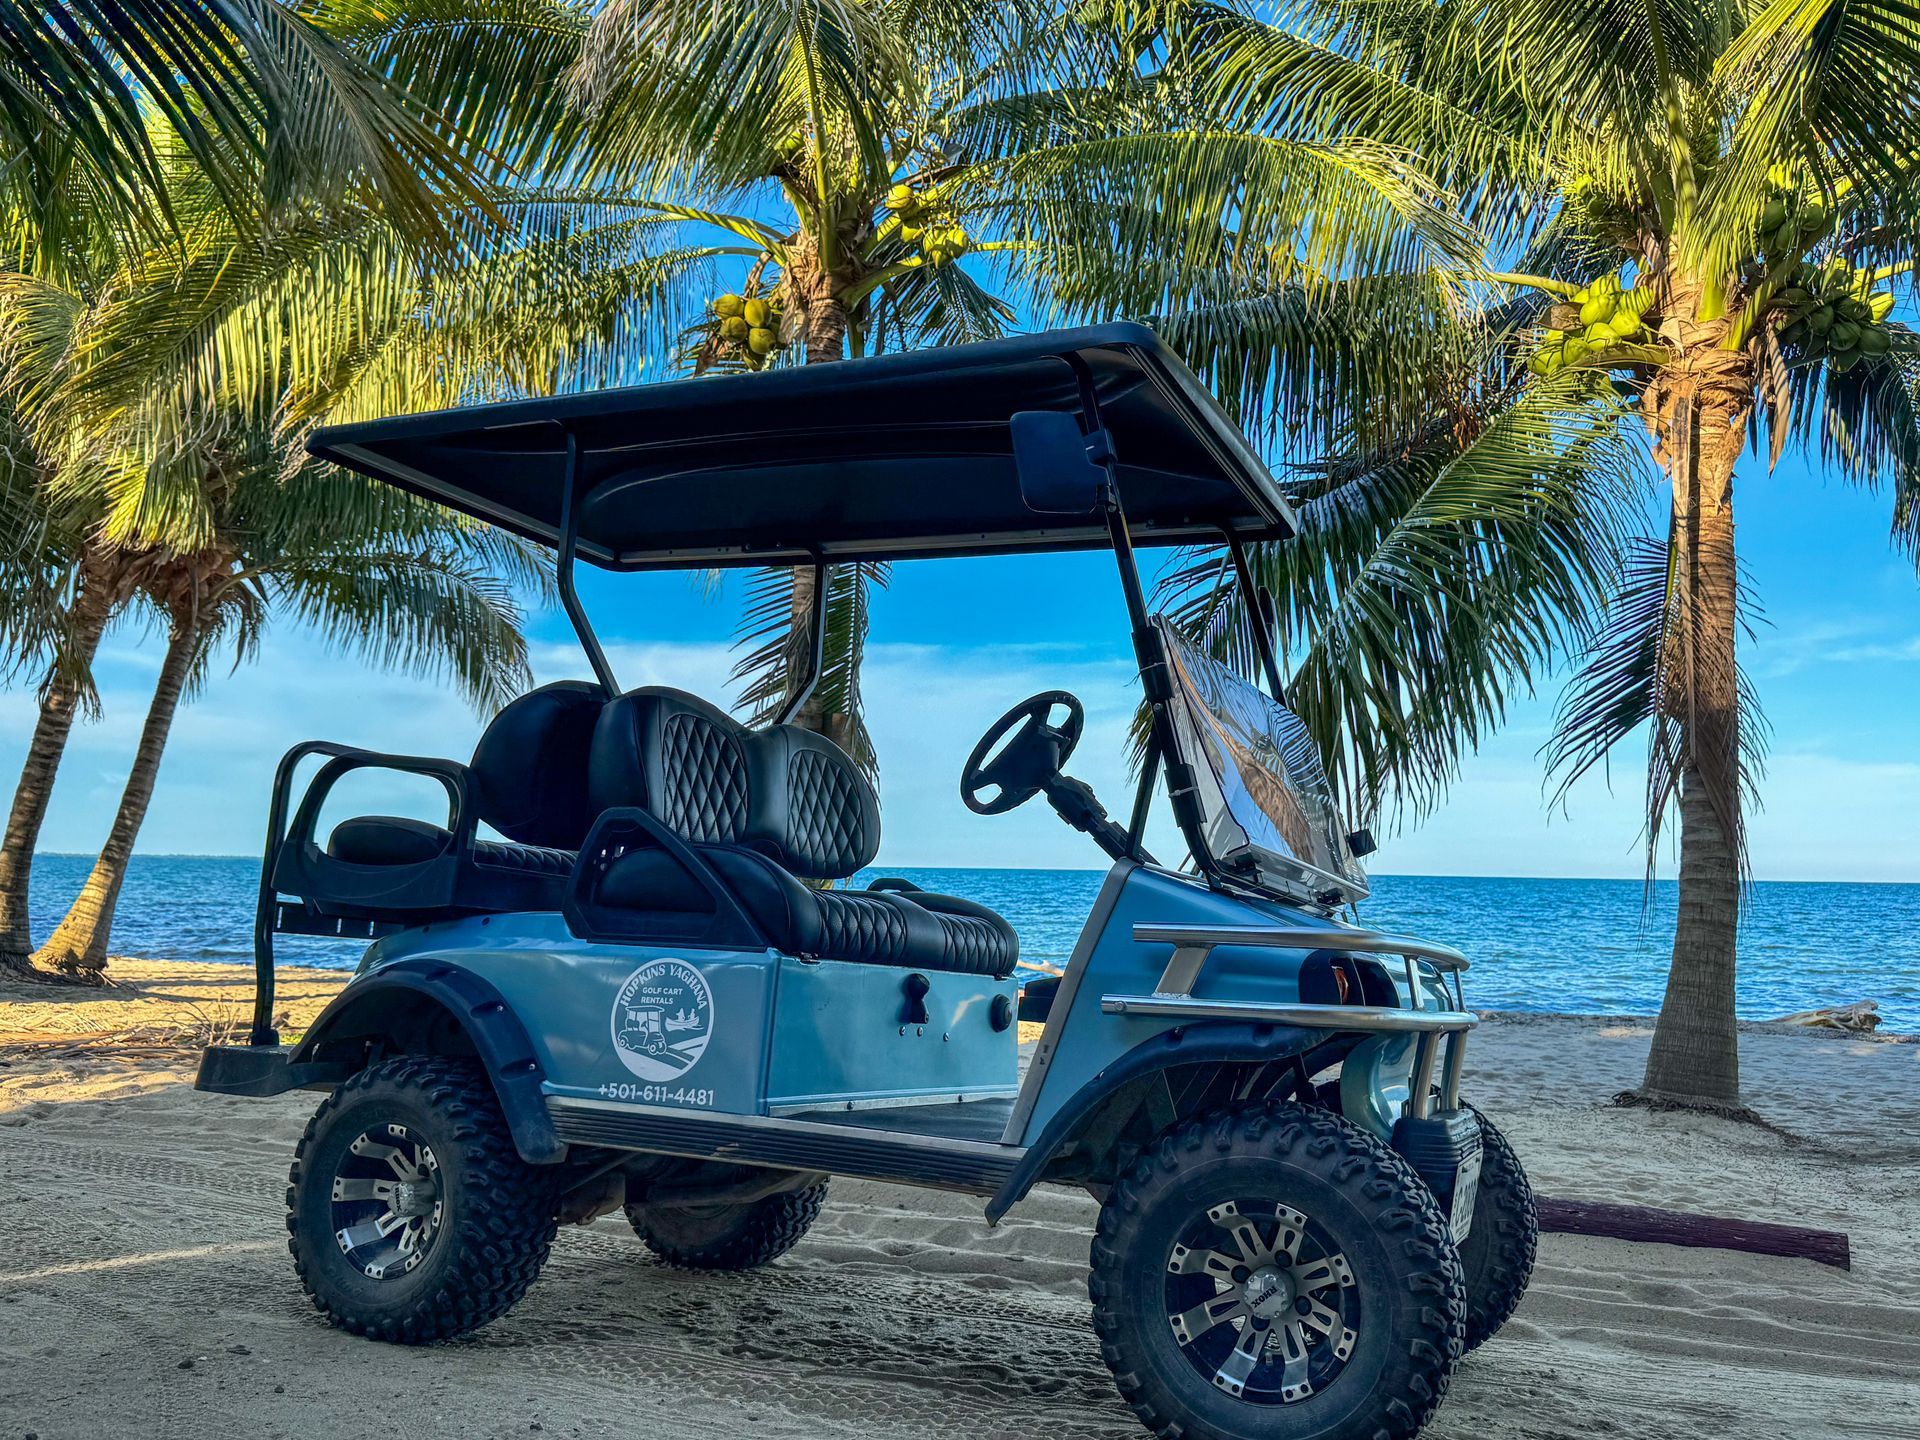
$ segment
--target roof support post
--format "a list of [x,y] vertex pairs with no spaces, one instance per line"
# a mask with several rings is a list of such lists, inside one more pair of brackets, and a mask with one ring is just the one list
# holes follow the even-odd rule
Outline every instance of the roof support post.
[[577,504],[578,500],[580,457],[578,440],[571,428],[565,428],[566,456],[562,492],[556,582],[563,608],[574,628],[597,679],[610,699],[622,692],[577,593],[574,577],[579,521]]
[[810,671],[804,683],[790,692],[774,723],[789,724],[812,697],[822,676],[824,665],[826,614],[831,567],[817,558],[813,565],[813,590],[809,621],[810,629],[809,643]]

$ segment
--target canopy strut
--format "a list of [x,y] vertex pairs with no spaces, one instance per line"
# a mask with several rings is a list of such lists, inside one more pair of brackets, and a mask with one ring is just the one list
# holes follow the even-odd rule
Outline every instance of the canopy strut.
[[580,457],[577,437],[570,427],[563,427],[566,443],[566,458],[561,497],[560,531],[556,576],[557,586],[563,607],[575,630],[597,679],[609,698],[623,693],[578,596],[574,580],[574,573],[579,524],[577,496]]
[[776,718],[778,724],[789,724],[814,694],[824,669],[825,631],[828,589],[831,577],[831,567],[816,559],[813,568],[813,592],[810,613],[810,672],[805,682],[791,693]]

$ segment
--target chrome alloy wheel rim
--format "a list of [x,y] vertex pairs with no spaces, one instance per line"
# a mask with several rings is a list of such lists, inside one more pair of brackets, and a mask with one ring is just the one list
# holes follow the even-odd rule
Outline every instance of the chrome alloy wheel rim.
[[1254,1404],[1294,1404],[1324,1389],[1346,1366],[1359,1335],[1359,1301],[1350,1264],[1322,1228],[1294,1209],[1273,1202],[1227,1201],[1196,1217],[1172,1245],[1166,1265],[1165,1312],[1175,1340],[1190,1363],[1218,1389]]
[[394,1123],[360,1134],[342,1155],[331,1184],[331,1217],[336,1241],[350,1262],[375,1281],[396,1279],[416,1268],[433,1244],[442,1224],[444,1202],[437,1161],[430,1146],[412,1136],[404,1125]]

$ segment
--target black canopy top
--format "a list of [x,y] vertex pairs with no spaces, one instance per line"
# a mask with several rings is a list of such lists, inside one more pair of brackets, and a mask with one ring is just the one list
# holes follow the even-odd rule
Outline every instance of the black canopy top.
[[1024,410],[1082,411],[1078,360],[1091,378],[1116,464],[1121,502],[1137,545],[1216,539],[1225,528],[1249,540],[1292,535],[1292,515],[1263,462],[1189,369],[1143,326],[1113,325],[737,376],[713,377],[471,407],[321,429],[308,442],[311,453],[544,543],[558,544],[569,435],[578,447],[578,554],[602,566],[626,569],[1091,548],[1110,542],[1099,516],[1037,515],[1023,500],[1013,460],[1010,417]]

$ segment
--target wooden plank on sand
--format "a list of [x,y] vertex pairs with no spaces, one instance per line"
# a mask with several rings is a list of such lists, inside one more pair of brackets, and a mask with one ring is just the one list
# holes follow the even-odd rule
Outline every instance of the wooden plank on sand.
[[1539,1197],[1537,1203],[1541,1230],[1684,1246],[1726,1249],[1758,1254],[1807,1259],[1850,1271],[1849,1238],[1843,1233],[1782,1224],[1703,1215],[1646,1207]]

